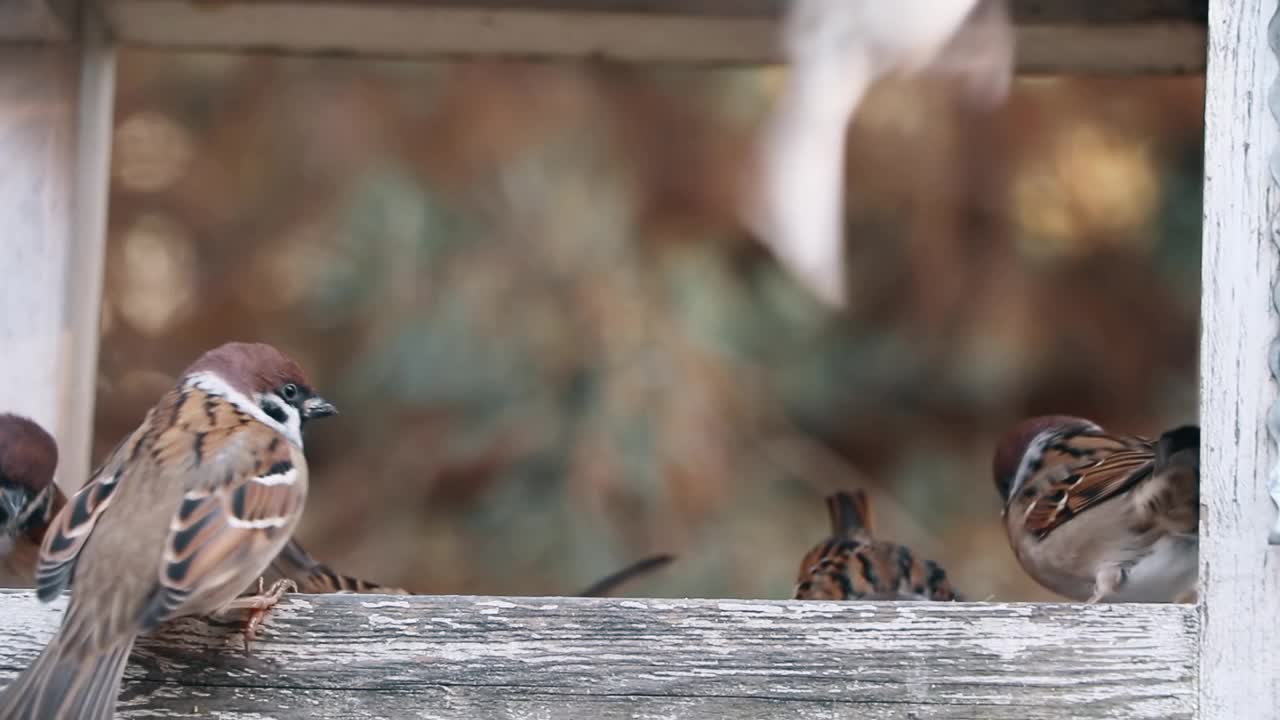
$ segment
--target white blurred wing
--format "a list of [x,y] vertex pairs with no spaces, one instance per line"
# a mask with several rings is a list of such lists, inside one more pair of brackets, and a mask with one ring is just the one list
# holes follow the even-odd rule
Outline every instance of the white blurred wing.
[[1012,33],[1004,0],[794,0],[784,24],[782,43],[789,65],[788,77],[777,106],[764,131],[760,168],[760,185],[747,221],[785,266],[824,301],[841,306],[845,297],[843,262],[843,185],[846,132],[850,119],[871,84],[889,72],[955,69],[965,76],[965,84],[991,103],[1001,100],[1007,92],[1012,65]]

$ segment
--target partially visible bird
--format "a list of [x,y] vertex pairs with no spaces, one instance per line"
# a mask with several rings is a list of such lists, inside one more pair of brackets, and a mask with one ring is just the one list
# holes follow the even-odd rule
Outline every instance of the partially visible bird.
[[675,555],[662,553],[648,556],[608,575],[575,594],[576,597],[605,597],[613,594],[623,585],[666,566],[675,560]]
[[879,79],[895,73],[936,72],[958,77],[974,106],[990,107],[1004,100],[1012,79],[1014,35],[1005,0],[793,0],[784,22],[782,43],[789,68],[784,88],[763,133],[759,186],[748,196],[746,221],[786,268],[823,301],[842,306],[846,295],[844,275],[844,187],[846,132],[850,122],[867,90]]
[[288,542],[304,506],[308,482],[301,430],[308,420],[336,414],[334,406],[313,391],[300,366],[278,350],[265,344],[227,343],[199,357],[57,515],[43,541],[36,571],[37,596],[48,602],[70,587],[70,600],[60,628],[38,658],[0,696],[0,720],[107,720],[112,717],[125,664],[135,638],[178,616],[250,611],[250,625],[278,600],[282,586],[252,597],[239,597]]
[[[346,592],[350,593],[407,595],[414,594],[402,588],[382,585],[359,578],[338,573],[312,556],[296,539],[290,541],[271,564],[267,578],[291,580],[296,584],[299,592],[316,594]],[[657,554],[642,559],[593,583],[585,589],[574,595],[580,597],[602,597],[610,595],[623,585],[669,564],[675,557],[667,554]]]
[[920,559],[906,546],[876,539],[872,531],[869,499],[864,491],[840,492],[826,497],[832,536],[815,546],[802,559],[793,599],[810,600],[914,600],[953,601],[962,599],[952,586],[943,568],[933,561]]
[[299,592],[317,594],[347,592],[354,593],[408,595],[408,590],[382,585],[351,576],[337,573],[308,553],[297,540],[293,538],[271,563],[268,574],[269,578],[290,580],[296,583]]
[[1030,418],[1013,427],[998,444],[993,460],[994,481],[1004,503],[1003,518],[1010,544],[1022,567],[1045,588],[1080,602],[1177,602],[1194,592],[1197,576],[1199,497],[1199,427],[1190,425],[1167,431],[1155,442],[1142,437],[1110,433],[1087,419],[1062,415]]
[[50,520],[61,509],[65,499],[54,483],[54,474],[58,461],[57,445],[49,433],[31,419],[11,414],[0,414],[0,587],[32,587],[38,553]]

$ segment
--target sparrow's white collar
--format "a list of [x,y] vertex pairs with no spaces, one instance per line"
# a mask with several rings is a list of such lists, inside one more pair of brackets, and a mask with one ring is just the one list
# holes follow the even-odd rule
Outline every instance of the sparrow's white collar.
[[255,419],[279,432],[300,449],[303,447],[301,432],[301,418],[297,409],[269,395],[263,397],[264,402],[274,402],[285,414],[287,419],[286,423],[281,423],[266,413],[257,403],[231,386],[216,373],[206,371],[190,374],[183,382],[184,387],[198,389],[209,394],[224,398]]

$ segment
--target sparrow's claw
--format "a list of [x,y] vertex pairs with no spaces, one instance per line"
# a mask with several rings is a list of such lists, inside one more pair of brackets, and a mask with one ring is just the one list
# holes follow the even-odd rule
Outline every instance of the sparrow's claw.
[[257,633],[269,612],[287,592],[297,591],[297,583],[288,579],[276,580],[269,589],[264,590],[264,579],[259,577],[257,585],[257,594],[238,598],[227,605],[223,612],[239,610],[247,611],[246,621],[243,631],[244,646],[246,654],[250,653],[251,642],[256,639]]

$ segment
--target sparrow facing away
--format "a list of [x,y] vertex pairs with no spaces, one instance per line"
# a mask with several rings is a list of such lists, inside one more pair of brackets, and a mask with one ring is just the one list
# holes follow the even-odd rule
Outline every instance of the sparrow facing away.
[[62,506],[64,498],[52,481],[58,461],[58,450],[54,439],[39,425],[26,418],[10,414],[0,414],[0,587],[31,587],[39,548],[50,519]]
[[69,586],[72,592],[61,626],[39,657],[0,696],[0,720],[110,720],[124,669],[134,638],[175,617],[268,608],[280,593],[236,599],[261,574],[291,536],[306,499],[307,467],[302,448],[302,426],[307,420],[335,414],[335,407],[313,392],[299,365],[270,345],[229,343],[203,354],[146,415],[141,425],[117,447],[54,519],[42,543],[36,574],[37,596],[47,603]]
[[905,546],[875,539],[870,520],[869,498],[860,490],[853,493],[838,492],[826,498],[832,536],[816,546],[806,554],[801,563],[794,600],[916,600],[955,601],[963,599],[952,587],[943,569],[932,561],[919,559]]
[[1003,518],[1011,546],[1022,567],[1042,586],[1076,601],[1101,602],[1176,602],[1194,592],[1197,576],[1199,497],[1199,427],[1186,425],[1165,433],[1154,443],[1144,438],[1111,434],[1089,420],[1056,414],[1024,420],[1007,433],[997,447],[993,462],[994,481],[1004,501]]

